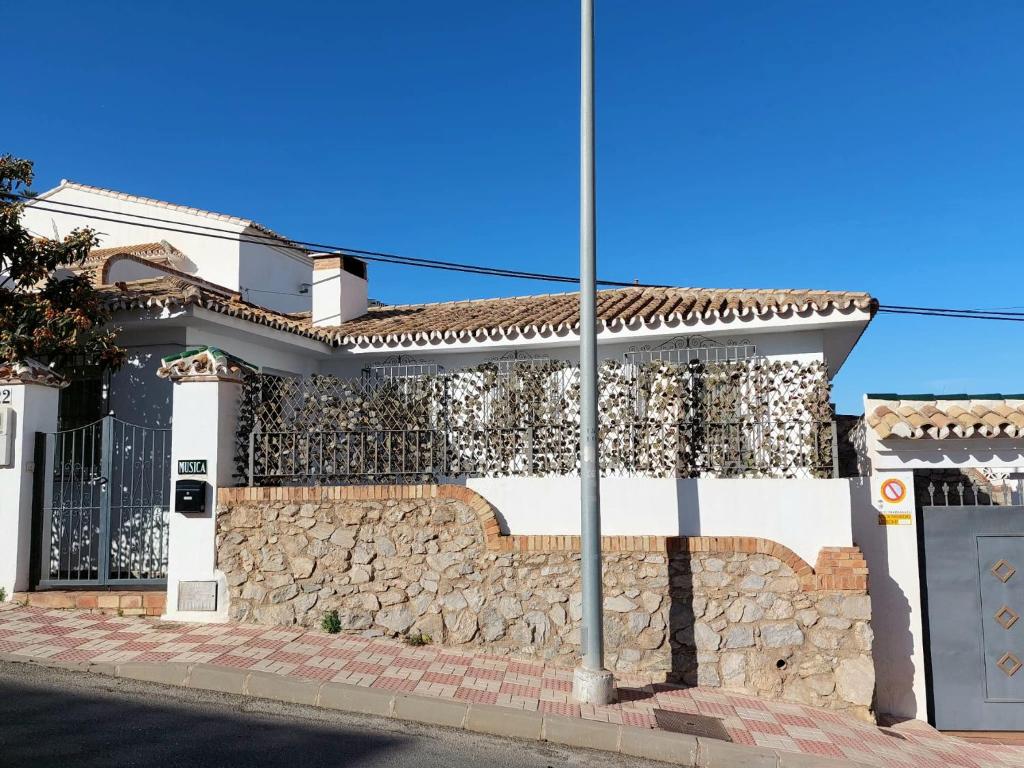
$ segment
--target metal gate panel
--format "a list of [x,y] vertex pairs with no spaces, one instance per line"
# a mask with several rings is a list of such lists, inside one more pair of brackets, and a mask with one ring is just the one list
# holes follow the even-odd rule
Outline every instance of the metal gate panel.
[[1018,625],[1024,606],[1024,568],[1024,536],[989,536],[977,536],[984,661],[986,690],[986,702],[1024,703],[1024,640],[1023,625]]
[[36,486],[42,497],[36,505],[41,510],[39,587],[55,587],[103,585],[158,585],[166,583],[170,480],[170,430],[137,426],[109,416],[81,428],[45,434],[43,480]]
[[1024,722],[1024,608],[1024,506],[923,506],[921,516],[924,551],[932,694],[936,728],[947,730],[1019,730]]

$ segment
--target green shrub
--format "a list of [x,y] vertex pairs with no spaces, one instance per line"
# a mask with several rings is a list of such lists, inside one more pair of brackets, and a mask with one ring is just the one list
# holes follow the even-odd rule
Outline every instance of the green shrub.
[[405,636],[404,640],[408,645],[417,646],[423,646],[428,645],[433,641],[429,634],[420,631],[415,633],[411,633]]
[[6,602],[7,598],[6,588],[0,587],[0,603],[5,602]]
[[321,623],[321,628],[326,632],[330,634],[338,634],[341,630],[341,621],[337,610],[332,610],[324,613]]

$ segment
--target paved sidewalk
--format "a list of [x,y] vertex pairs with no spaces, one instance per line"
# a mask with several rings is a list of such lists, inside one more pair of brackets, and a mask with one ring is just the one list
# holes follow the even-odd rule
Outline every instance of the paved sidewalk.
[[377,690],[504,707],[651,729],[656,727],[652,710],[657,708],[720,718],[735,744],[855,761],[885,768],[956,766],[975,768],[1024,765],[1024,747],[972,743],[940,734],[925,723],[913,721],[882,729],[843,715],[795,704],[762,700],[712,689],[645,684],[643,680],[619,678],[620,703],[607,707],[582,707],[570,701],[572,671],[540,664],[434,646],[411,647],[397,640],[336,635],[298,628],[231,624],[211,625],[172,624],[139,617],[122,617],[3,605],[0,609],[0,652],[60,663],[120,664],[130,662],[205,664],[276,674],[293,679],[343,683]]

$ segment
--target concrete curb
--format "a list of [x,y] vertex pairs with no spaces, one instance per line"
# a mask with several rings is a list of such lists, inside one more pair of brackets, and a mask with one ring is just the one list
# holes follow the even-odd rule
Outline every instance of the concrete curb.
[[125,662],[120,664],[61,662],[15,654],[0,653],[0,661],[74,670],[193,689],[244,695],[288,703],[312,705],[349,713],[387,717],[398,720],[461,729],[498,736],[600,750],[694,768],[871,768],[862,763],[739,745],[718,740],[496,706],[392,692],[340,683],[298,680],[268,673],[207,664]]

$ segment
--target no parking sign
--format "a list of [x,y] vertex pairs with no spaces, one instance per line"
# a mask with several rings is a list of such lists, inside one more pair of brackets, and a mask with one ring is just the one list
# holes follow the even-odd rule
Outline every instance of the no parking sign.
[[912,473],[883,473],[872,475],[872,498],[874,505],[879,511],[879,524],[888,525],[911,525],[914,503],[912,489]]

